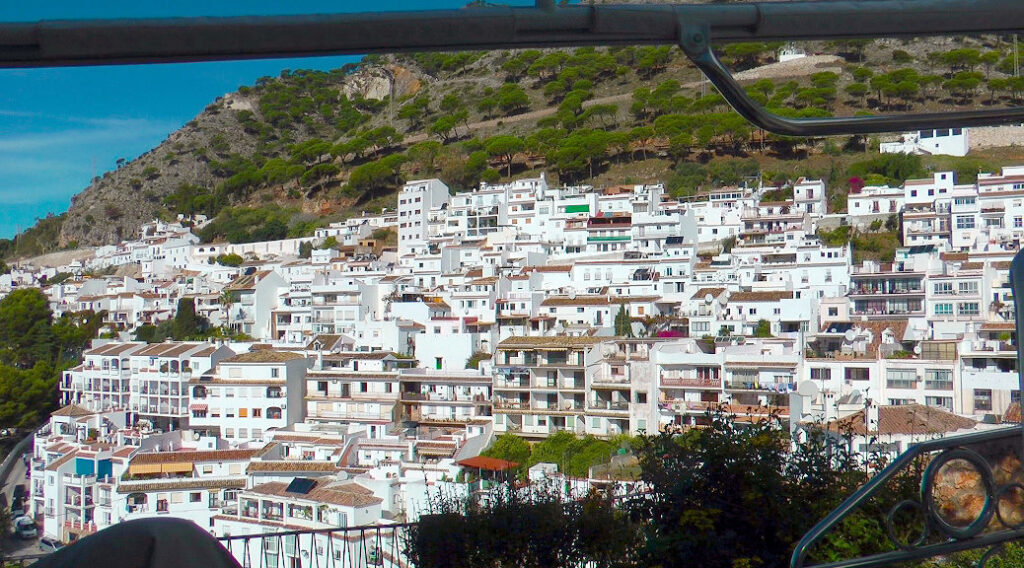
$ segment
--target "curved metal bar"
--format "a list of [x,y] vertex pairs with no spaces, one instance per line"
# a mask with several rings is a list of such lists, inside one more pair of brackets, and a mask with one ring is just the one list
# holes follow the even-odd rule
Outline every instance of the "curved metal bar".
[[1024,121],[1024,107],[997,109],[914,114],[795,119],[785,118],[770,112],[749,97],[743,87],[737,82],[711,49],[711,30],[706,24],[690,25],[683,23],[681,27],[680,45],[690,59],[718,89],[721,94],[740,115],[761,128],[780,135],[797,136],[815,136],[874,133],[939,128],[965,127]]
[[236,59],[354,54],[419,50],[461,50],[592,45],[675,44],[678,38],[677,22],[709,26],[717,41],[842,39],[856,37],[906,37],[941,34],[1011,33],[1024,28],[1024,4],[1011,0],[855,0],[767,2],[746,4],[553,6],[552,0],[537,0],[536,7],[489,7],[471,9],[278,16],[57,21],[0,23],[0,67],[21,67],[203,61]]

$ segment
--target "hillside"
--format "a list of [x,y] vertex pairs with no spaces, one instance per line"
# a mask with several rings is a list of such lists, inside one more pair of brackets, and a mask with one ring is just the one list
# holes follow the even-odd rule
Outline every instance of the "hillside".
[[[60,247],[109,244],[131,236],[140,224],[155,217],[200,213],[216,219],[200,235],[206,240],[247,241],[309,235],[316,227],[359,211],[393,206],[393,193],[406,178],[437,176],[456,189],[543,170],[558,181],[604,183],[665,181],[676,196],[688,195],[709,184],[734,183],[753,173],[780,182],[797,175],[819,175],[840,186],[851,163],[864,159],[864,139],[798,140],[763,135],[733,113],[677,50],[669,46],[376,56],[331,72],[288,70],[212,102],[203,112],[153,150],[101,176],[74,198],[67,214],[48,218],[19,237],[16,246],[0,242],[2,256],[44,253]],[[758,101],[781,112],[802,116],[946,109],[985,93],[988,105],[1014,102],[1024,90],[1021,80],[1008,76],[1008,43],[986,38],[954,50],[940,40],[910,43],[886,40],[829,45],[831,54],[776,64],[777,44],[731,44],[721,53]],[[1002,159],[973,158],[950,166],[968,172],[1002,163]]]

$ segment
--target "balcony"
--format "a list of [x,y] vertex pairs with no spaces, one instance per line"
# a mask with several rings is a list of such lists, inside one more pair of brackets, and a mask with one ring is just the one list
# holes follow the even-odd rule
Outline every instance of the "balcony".
[[719,389],[723,386],[720,378],[710,378],[674,376],[668,375],[662,375],[661,382],[662,386],[680,387],[689,388],[708,388]]
[[616,402],[602,400],[599,400],[588,403],[587,410],[603,411],[628,412],[629,408],[629,403],[624,401],[614,401]]
[[765,383],[746,381],[731,381],[726,384],[726,389],[731,390],[739,390],[782,393],[787,393],[795,390],[795,383]]
[[628,386],[630,383],[629,377],[625,374],[617,374],[602,372],[598,372],[594,377],[592,381],[592,386],[595,386],[603,384],[608,385],[624,385]]

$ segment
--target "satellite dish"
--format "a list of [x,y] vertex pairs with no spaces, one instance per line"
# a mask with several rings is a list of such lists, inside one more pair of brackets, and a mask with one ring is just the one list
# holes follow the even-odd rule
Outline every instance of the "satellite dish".
[[844,337],[846,341],[851,342],[856,338],[856,333],[852,330],[854,329],[849,329],[844,333]]
[[919,343],[914,346],[913,351],[915,354],[920,355],[922,352],[922,347]]
[[704,296],[704,300],[706,304],[710,304],[713,302],[714,298],[712,294],[708,293]]
[[568,290],[568,297],[571,301],[572,300],[576,299],[577,295],[576,291],[574,287],[569,287]]
[[803,397],[814,398],[819,394],[820,390],[817,384],[811,381],[803,381],[797,385],[797,393]]

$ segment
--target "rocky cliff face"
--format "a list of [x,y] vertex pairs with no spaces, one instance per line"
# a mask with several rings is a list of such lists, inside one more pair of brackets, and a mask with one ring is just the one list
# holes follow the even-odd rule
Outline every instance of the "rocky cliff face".
[[[214,188],[223,178],[210,168],[211,161],[235,154],[250,157],[262,144],[258,136],[244,128],[236,116],[239,111],[251,112],[261,119],[260,87],[234,93],[220,98],[155,148],[94,180],[92,184],[74,197],[61,230],[60,244],[103,245],[134,237],[139,226],[165,211],[164,199],[185,184]],[[385,66],[366,65],[350,75],[332,75],[332,88],[351,99],[360,97],[379,101],[393,93],[398,98],[417,92],[426,78],[417,71],[390,64]],[[314,125],[287,130],[292,142],[301,142],[321,134]]]

